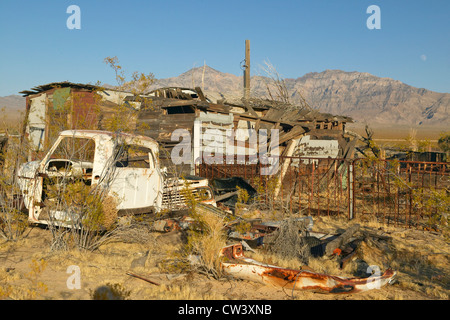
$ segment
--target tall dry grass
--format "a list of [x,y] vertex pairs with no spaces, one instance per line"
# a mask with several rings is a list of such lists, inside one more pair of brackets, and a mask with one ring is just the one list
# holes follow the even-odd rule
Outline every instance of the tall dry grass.
[[197,271],[210,275],[216,278],[222,277],[221,262],[219,255],[220,250],[226,245],[226,235],[224,231],[225,223],[224,218],[218,216],[214,213],[209,211],[202,211],[202,213],[194,212],[192,215],[197,223],[195,227],[189,231],[188,235],[187,248],[186,248],[189,255],[194,256],[195,261],[194,266]]

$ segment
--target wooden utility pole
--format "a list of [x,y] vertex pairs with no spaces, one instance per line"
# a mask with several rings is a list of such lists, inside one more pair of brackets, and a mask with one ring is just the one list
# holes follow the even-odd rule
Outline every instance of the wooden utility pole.
[[245,40],[245,56],[244,75],[244,99],[247,100],[250,98],[250,40]]
[[244,102],[247,109],[253,116],[258,117],[258,116],[252,107],[249,100],[250,98],[250,40],[245,40],[245,53],[244,74]]

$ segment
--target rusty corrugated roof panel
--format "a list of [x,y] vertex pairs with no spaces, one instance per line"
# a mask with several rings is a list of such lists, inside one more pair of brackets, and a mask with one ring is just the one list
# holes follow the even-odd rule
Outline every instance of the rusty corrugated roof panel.
[[107,89],[108,90],[128,92],[129,91],[117,90],[118,89],[108,87],[108,88],[96,85],[89,84],[75,83],[67,81],[62,81],[64,82],[54,82],[47,84],[37,86],[32,88],[28,90],[24,90],[20,92],[19,93],[26,97],[27,96],[47,91],[56,88],[64,88],[69,87],[79,89],[85,89],[93,91],[98,90],[103,90]]

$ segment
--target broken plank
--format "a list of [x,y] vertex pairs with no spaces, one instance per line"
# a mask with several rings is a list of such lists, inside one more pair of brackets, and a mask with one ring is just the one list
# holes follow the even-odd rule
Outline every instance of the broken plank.
[[206,97],[205,97],[203,92],[201,88],[199,87],[195,87],[195,91],[197,92],[198,96],[201,101],[207,101]]
[[219,196],[215,197],[215,200],[216,202],[221,201],[225,199],[226,199],[238,194],[238,191],[232,191],[234,192],[229,192]]
[[343,246],[349,242],[354,234],[359,230],[360,226],[359,224],[355,224],[349,228],[343,233],[339,236],[333,240],[326,244],[325,253],[325,254],[329,256],[333,254],[334,250],[339,248]]
[[282,182],[285,175],[290,164],[291,160],[289,157],[292,156],[293,153],[296,145],[293,140],[291,140],[285,150],[283,151],[282,156],[287,156],[282,165],[278,179],[276,187],[274,191],[275,198],[277,197],[280,191]]
[[289,140],[297,138],[300,135],[306,132],[301,126],[294,126],[289,132],[280,134],[279,139],[279,144],[283,143]]

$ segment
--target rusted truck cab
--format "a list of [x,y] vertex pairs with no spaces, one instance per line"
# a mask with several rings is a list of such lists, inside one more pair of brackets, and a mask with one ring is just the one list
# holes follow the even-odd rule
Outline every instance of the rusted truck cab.
[[[30,222],[48,224],[50,217],[63,223],[67,219],[67,211],[71,208],[63,208],[56,210],[50,210],[46,204],[50,201],[59,201],[51,198],[49,188],[63,188],[72,182],[83,183],[88,187],[103,186],[117,201],[119,214],[141,214],[158,212],[163,209],[164,187],[164,176],[160,169],[158,156],[159,148],[158,143],[149,137],[103,131],[89,130],[68,130],[60,133],[59,137],[43,159],[26,163],[21,166],[18,173],[18,179],[28,214]],[[200,188],[210,190],[207,185]],[[213,196],[211,191],[209,202]]]

